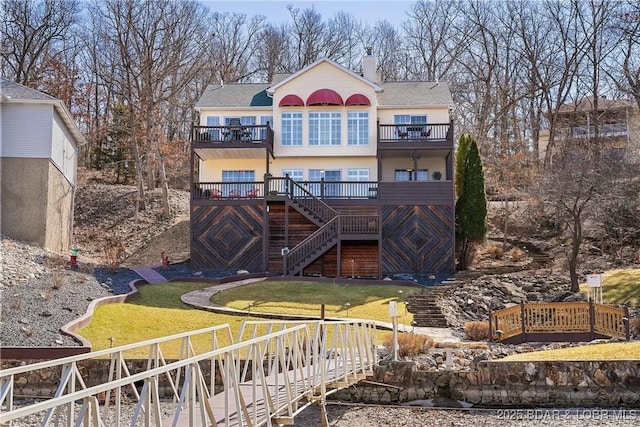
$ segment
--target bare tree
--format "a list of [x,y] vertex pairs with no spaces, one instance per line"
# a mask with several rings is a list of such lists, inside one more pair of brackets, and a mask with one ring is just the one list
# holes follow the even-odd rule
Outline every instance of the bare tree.
[[446,78],[460,56],[467,48],[465,25],[461,25],[464,14],[464,9],[460,1],[427,1],[421,0],[414,4],[408,12],[408,18],[403,24],[411,60],[408,64],[410,75],[417,79],[431,81]]
[[48,59],[62,62],[61,54],[64,50],[64,39],[69,36],[71,28],[77,21],[80,10],[79,2],[75,0],[4,0],[0,5],[0,11],[3,18],[1,35],[2,41],[1,57],[3,75],[17,82],[30,86],[36,86],[45,70]]

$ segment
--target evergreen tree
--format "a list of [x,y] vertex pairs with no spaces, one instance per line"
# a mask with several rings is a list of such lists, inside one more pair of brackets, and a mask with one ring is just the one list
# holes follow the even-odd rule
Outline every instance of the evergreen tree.
[[465,169],[464,165],[466,161],[467,156],[470,144],[473,139],[470,135],[462,134],[459,139],[458,144],[458,149],[456,155],[455,185],[455,190],[458,197],[462,194],[463,190],[464,177]]
[[462,178],[461,192],[456,203],[456,238],[458,245],[458,265],[461,270],[466,269],[471,260],[476,244],[484,240],[487,229],[487,203],[485,189],[485,182],[482,161],[475,140],[469,136],[468,152],[463,160],[458,159],[457,163],[463,168],[460,174]]

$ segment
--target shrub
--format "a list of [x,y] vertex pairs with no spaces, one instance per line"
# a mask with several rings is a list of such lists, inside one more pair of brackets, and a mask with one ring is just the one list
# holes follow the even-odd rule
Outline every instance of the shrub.
[[494,259],[498,260],[503,258],[504,252],[502,248],[502,247],[495,245],[488,245],[486,249],[487,254],[491,255]]
[[105,260],[105,264],[108,270],[113,273],[117,270],[121,263],[124,259],[125,253],[125,249],[123,244],[121,240],[116,238],[106,238],[105,244],[103,248],[103,255]]
[[66,276],[64,272],[58,271],[53,271],[51,281],[52,279],[52,289],[56,290],[61,289],[64,283]]
[[[416,356],[420,354],[424,354],[429,348],[433,346],[433,341],[431,337],[424,335],[409,333],[398,333],[398,340],[399,347],[398,356],[400,358]],[[393,335],[391,334],[384,339],[383,345],[391,352],[393,352]]]
[[517,262],[522,260],[525,258],[526,254],[522,249],[518,248],[513,248],[509,253],[512,260]]
[[469,322],[465,322],[464,327],[464,332],[466,339],[476,341],[489,340],[489,321],[471,321]]

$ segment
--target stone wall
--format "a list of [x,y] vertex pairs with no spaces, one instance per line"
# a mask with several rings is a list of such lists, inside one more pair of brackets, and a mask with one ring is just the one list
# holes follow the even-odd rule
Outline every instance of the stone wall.
[[439,398],[445,398],[469,402],[476,406],[553,407],[640,407],[640,361],[566,362],[482,362],[473,370],[417,370],[415,362],[394,362],[376,367],[374,371],[374,377],[336,393],[333,398],[343,401],[392,404]]
[[[414,401],[442,398],[469,402],[475,406],[500,407],[591,407],[609,408],[614,407],[640,408],[640,361],[614,361],[594,362],[481,362],[475,369],[459,370],[418,370],[415,362],[395,362],[378,365],[374,370],[374,376],[331,395],[331,399],[361,403],[399,404]],[[60,367],[35,371],[15,377],[16,395],[50,396],[56,388],[60,375]],[[89,386],[106,381],[109,370],[109,360],[89,360],[79,363],[79,370]],[[146,370],[147,360],[127,361],[128,367],[132,374]],[[170,395],[168,384],[161,378],[160,388],[166,395]],[[2,370],[22,363],[16,362],[2,362]],[[206,376],[210,364],[201,362],[201,368]],[[215,384],[221,384],[218,370]]]

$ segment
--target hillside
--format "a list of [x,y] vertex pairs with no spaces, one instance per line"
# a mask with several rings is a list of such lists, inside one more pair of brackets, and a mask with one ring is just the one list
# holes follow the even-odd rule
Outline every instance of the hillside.
[[175,261],[188,259],[189,245],[189,224],[188,220],[189,204],[189,192],[170,189],[169,198],[171,209],[171,218],[161,218],[161,190],[156,190],[147,193],[147,209],[136,214],[135,207],[138,190],[133,186],[98,184],[89,184],[78,187],[75,200],[74,245],[80,249],[80,258],[83,262],[98,265],[103,265],[109,263],[104,251],[120,251],[120,258],[125,266],[150,265],[161,265],[161,252],[165,251],[171,260]]

